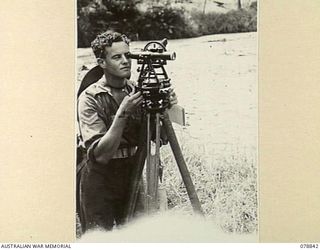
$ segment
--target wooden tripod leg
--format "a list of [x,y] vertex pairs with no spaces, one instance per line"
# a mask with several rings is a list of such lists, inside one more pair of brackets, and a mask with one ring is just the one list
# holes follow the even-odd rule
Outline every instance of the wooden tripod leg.
[[146,211],[149,215],[150,211],[151,205],[151,194],[150,196],[151,191],[150,178],[151,180],[150,165],[152,160],[151,155],[151,133],[150,129],[151,125],[151,117],[149,112],[147,115],[146,113],[147,122],[146,120],[147,125],[146,130],[146,142],[145,140],[147,152],[146,159],[146,185],[147,183],[146,190],[146,200],[145,198]]
[[[159,175],[160,149],[160,114],[156,112],[155,116],[155,120],[152,120],[155,126],[155,143],[150,140],[152,140],[151,135],[153,131],[151,131],[150,121],[149,123],[147,134],[147,162],[146,166],[147,180],[147,198],[146,202],[148,215],[158,209],[158,196],[157,191],[158,193]],[[150,113],[147,116],[148,121],[150,120]]]
[[178,166],[188,194],[190,201],[194,211],[199,214],[204,215],[201,206],[199,199],[196,192],[186,164],[184,159],[176,136],[167,112],[163,112],[163,122],[171,148],[175,157]]
[[145,119],[146,118],[143,118],[142,125],[140,133],[138,150],[137,151],[135,157],[135,163],[130,182],[129,197],[128,202],[125,209],[126,221],[127,222],[128,222],[132,219],[136,205],[136,203],[139,191],[140,182],[143,170],[146,157],[147,153],[146,143],[146,135],[147,123]]
[[158,112],[156,115],[156,133],[155,152],[155,163],[154,170],[155,168],[154,175],[153,174],[155,182],[154,188],[155,187],[154,195],[155,195],[154,199],[157,206],[158,208],[157,200],[158,202],[158,193],[159,177],[159,173],[160,155],[160,119],[160,115]]

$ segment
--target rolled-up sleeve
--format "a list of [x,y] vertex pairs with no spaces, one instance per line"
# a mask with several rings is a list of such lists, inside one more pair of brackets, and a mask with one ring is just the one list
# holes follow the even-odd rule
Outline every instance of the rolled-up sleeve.
[[94,160],[93,151],[96,146],[99,142],[102,136],[106,133],[108,129],[105,123],[101,117],[99,106],[97,105],[96,100],[92,97],[87,95],[83,95],[79,97],[78,104],[78,112],[79,126],[82,139],[88,155],[89,159]]

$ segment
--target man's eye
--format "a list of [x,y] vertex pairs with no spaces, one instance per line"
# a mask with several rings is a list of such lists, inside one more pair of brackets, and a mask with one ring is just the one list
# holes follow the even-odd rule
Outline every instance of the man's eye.
[[113,59],[120,59],[122,57],[119,55],[115,55],[117,56],[113,56]]

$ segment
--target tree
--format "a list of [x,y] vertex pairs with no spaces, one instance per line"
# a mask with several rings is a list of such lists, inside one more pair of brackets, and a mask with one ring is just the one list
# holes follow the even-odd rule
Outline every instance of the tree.
[[113,29],[117,31],[122,33],[126,33],[131,39],[135,39],[136,35],[136,31],[135,24],[137,19],[142,15],[136,6],[141,0],[78,0],[77,9],[77,20],[78,30],[78,47],[86,47],[90,46],[90,43],[96,36],[98,34],[109,29]]
[[241,4],[241,0],[238,0],[238,9],[241,9],[242,8]]

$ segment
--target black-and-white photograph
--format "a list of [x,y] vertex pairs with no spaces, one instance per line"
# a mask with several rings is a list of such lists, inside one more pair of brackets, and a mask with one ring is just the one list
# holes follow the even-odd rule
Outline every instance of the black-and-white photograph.
[[77,81],[75,86],[76,108],[76,207],[76,233],[78,242],[258,242],[258,32],[258,0],[77,0],[77,55],[76,65]]

